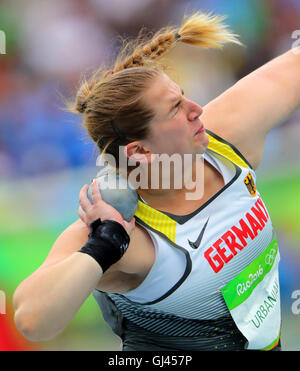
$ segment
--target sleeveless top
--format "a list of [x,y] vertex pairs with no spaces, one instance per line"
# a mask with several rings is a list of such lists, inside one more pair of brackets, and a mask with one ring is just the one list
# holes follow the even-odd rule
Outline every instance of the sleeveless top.
[[[270,244],[274,238],[273,226],[268,212],[255,185],[256,175],[251,166],[236,148],[208,130],[210,141],[204,158],[222,174],[225,184],[222,189],[196,210],[188,215],[180,216],[157,210],[148,205],[141,199],[135,217],[137,222],[147,230],[152,239],[155,249],[155,261],[150,271],[142,283],[136,289],[120,294],[104,294],[95,289],[94,296],[102,309],[104,318],[126,343],[124,323],[136,333],[145,332],[144,342],[150,344],[151,335],[155,340],[154,345],[165,337],[186,338],[194,337],[196,346],[195,350],[210,349],[216,344],[235,344],[238,338],[239,349],[243,349],[246,340],[237,328],[231,316],[222,294],[221,290],[261,254]],[[194,349],[189,340],[187,349]]]

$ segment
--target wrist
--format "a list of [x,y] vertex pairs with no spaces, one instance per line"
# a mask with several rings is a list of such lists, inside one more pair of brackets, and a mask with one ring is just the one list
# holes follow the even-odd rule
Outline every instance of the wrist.
[[121,259],[121,258],[126,251],[129,245],[130,239],[129,235],[121,224],[115,221],[109,220],[102,221],[98,219],[89,224],[91,230],[87,242],[79,252],[87,254],[94,258],[101,267],[103,272],[104,272],[112,265]]

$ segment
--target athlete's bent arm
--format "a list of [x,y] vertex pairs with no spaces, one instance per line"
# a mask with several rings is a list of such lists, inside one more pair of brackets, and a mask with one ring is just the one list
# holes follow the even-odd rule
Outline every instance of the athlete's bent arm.
[[232,87],[204,107],[204,111],[202,117],[205,127],[211,130],[236,146],[253,166],[255,169],[259,164],[263,154],[264,143],[266,134],[273,128],[284,122],[287,118],[300,108],[300,48],[295,48],[272,60],[240,80]]
[[[114,286],[115,275],[113,273],[118,271],[118,262],[121,258],[123,252],[117,238],[110,243],[111,237],[106,234],[107,228],[119,237],[123,246],[129,243],[129,237],[134,227],[134,220],[130,223],[124,222],[119,213],[113,208],[102,201],[96,184],[92,186],[94,205],[90,204],[86,195],[87,186],[82,188],[80,204],[85,210],[84,214],[85,220],[91,227],[91,231],[81,220],[71,225],[60,235],[43,265],[29,277],[19,285],[14,295],[15,323],[24,336],[33,341],[48,340],[59,334],[67,325],[93,290],[99,286],[99,280],[104,279],[103,287],[108,286]],[[97,192],[100,202],[96,202],[95,194]],[[104,271],[109,273],[105,281]],[[105,222],[99,223],[99,216]]]

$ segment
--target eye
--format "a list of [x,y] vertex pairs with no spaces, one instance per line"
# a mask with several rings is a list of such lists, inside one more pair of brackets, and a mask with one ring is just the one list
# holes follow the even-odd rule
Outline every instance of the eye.
[[182,102],[183,101],[179,101],[175,106],[174,108],[175,110],[175,114],[173,115],[176,115],[178,113],[180,106]]

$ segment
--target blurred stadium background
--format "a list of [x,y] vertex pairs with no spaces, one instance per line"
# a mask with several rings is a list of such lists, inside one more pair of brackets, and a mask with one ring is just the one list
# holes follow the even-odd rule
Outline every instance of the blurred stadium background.
[[[181,46],[168,57],[174,74],[190,98],[204,105],[245,75],[274,57],[290,49],[296,40],[292,39],[292,32],[300,29],[300,0],[85,0],[29,0],[25,2],[2,0],[0,4],[0,28],[6,35],[6,54],[0,54],[0,292],[6,296],[6,314],[0,314],[0,350],[118,350],[121,344],[104,322],[94,299],[90,297],[61,335],[51,341],[32,343],[23,338],[13,324],[12,295],[18,284],[42,263],[56,238],[71,223],[77,219],[78,195],[81,186],[92,179],[96,171],[97,152],[80,125],[80,120],[64,111],[61,96],[69,96],[75,93],[82,72],[90,71],[114,56],[120,44],[119,35],[134,38],[143,25],[152,31],[167,24],[179,24],[185,11],[201,10],[228,15],[227,23],[240,35],[245,47],[230,46],[221,51],[196,51],[192,48]],[[292,293],[300,288],[300,113],[298,112],[270,134],[267,139],[263,163],[258,171],[258,187],[268,207],[279,238],[282,258],[280,268],[283,320],[282,325],[282,350],[300,350],[300,314],[292,310]]]

